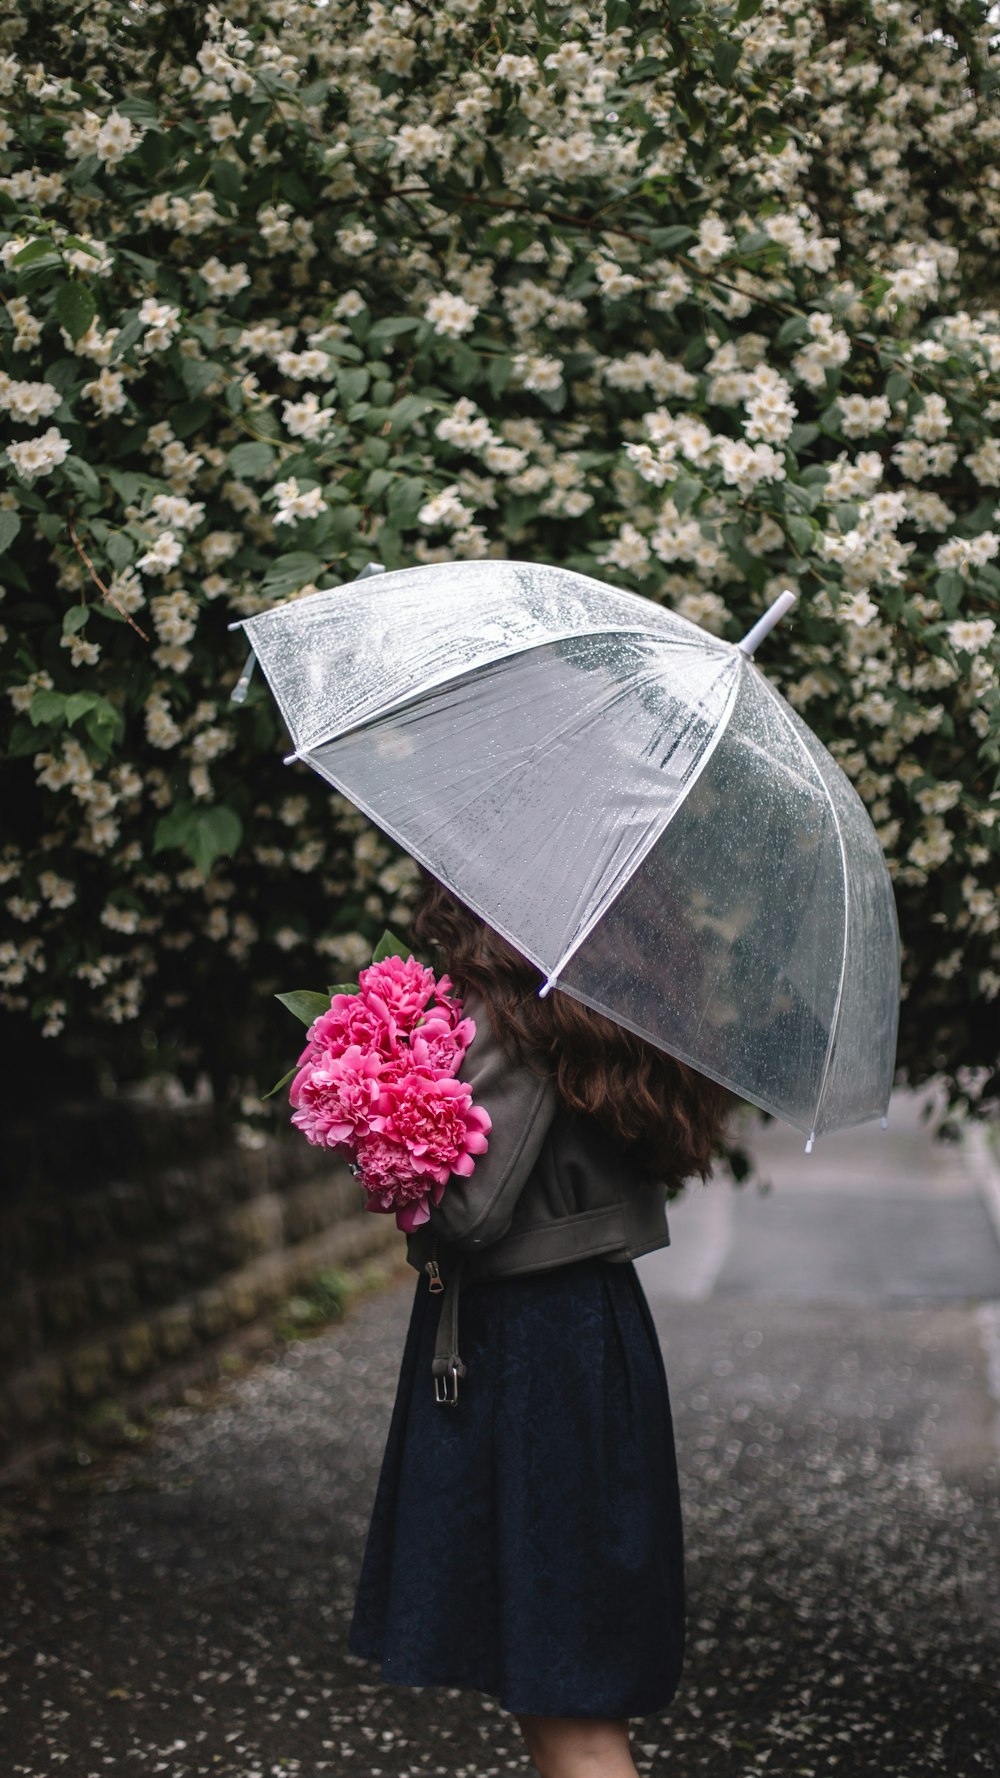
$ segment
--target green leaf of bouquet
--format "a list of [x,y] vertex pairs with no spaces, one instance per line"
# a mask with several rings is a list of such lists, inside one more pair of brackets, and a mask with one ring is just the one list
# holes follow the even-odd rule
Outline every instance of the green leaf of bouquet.
[[287,1073],[281,1077],[269,1091],[261,1095],[261,1099],[265,1100],[273,1096],[289,1083],[297,1071],[297,1065],[289,1069]]
[[329,1000],[326,995],[306,990],[300,990],[278,994],[274,996],[308,1028],[317,1017],[329,1009]]
[[372,962],[378,963],[392,956],[396,956],[406,959],[412,955],[412,947],[403,943],[391,930],[385,929],[373,953]]
[[352,983],[346,983],[336,984],[330,987],[327,991],[331,999],[338,994],[351,994],[355,995],[359,993],[359,985],[356,980]]
[[0,553],[5,552],[18,536],[21,528],[21,520],[17,513],[9,510],[2,510],[0,514]]

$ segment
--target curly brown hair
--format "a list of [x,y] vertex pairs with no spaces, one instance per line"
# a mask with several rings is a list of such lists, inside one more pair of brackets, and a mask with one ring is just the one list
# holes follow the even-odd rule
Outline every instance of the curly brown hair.
[[695,1173],[707,1180],[721,1145],[727,1113],[738,1101],[725,1088],[562,991],[540,1000],[542,973],[423,869],[424,887],[411,923],[417,944],[436,948],[459,989],[476,988],[486,1002],[497,1039],[509,1055],[554,1078],[561,1103],[570,1110],[593,1116],[602,1126],[633,1149],[636,1160],[676,1184]]

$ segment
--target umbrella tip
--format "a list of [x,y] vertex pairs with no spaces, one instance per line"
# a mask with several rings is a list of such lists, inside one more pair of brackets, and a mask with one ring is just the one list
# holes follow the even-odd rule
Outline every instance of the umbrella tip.
[[814,1144],[815,1130],[813,1130],[808,1137],[805,1147],[805,1153],[808,1154],[812,1153]]
[[759,620],[735,646],[750,659],[759,644],[774,626],[797,601],[797,594],[790,589],[784,589]]
[[257,657],[252,649],[247,657],[244,667],[230,694],[230,700],[240,704],[245,701]]

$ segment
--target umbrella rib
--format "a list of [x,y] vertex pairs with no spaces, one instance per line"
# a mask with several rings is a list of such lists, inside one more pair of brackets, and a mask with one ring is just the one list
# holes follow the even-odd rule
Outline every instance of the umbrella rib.
[[806,1144],[806,1154],[811,1152],[828,1080],[842,1008],[846,973],[849,914],[851,903],[843,829],[834,798],[824,777],[783,705],[780,695],[764,674],[760,674],[760,678],[773,702],[773,706],[783,723],[794,738],[798,747],[813,768],[826,796],[838,838],[844,897],[844,919],[840,969],[836,996],[824,1060],[815,1102],[813,1125]]

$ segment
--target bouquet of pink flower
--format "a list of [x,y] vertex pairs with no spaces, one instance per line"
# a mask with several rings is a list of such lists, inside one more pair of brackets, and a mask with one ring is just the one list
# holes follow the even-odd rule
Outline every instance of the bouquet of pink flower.
[[278,996],[308,1027],[306,1044],[296,1066],[272,1092],[290,1081],[291,1122],[314,1144],[344,1155],[367,1193],[369,1211],[395,1212],[397,1225],[408,1233],[429,1219],[430,1204],[439,1204],[450,1176],[472,1174],[476,1156],[486,1152],[491,1120],[457,1076],[476,1029],[473,1019],[465,1017],[449,976],[437,977],[387,933],[356,984],[338,987],[325,996],[300,991]]

